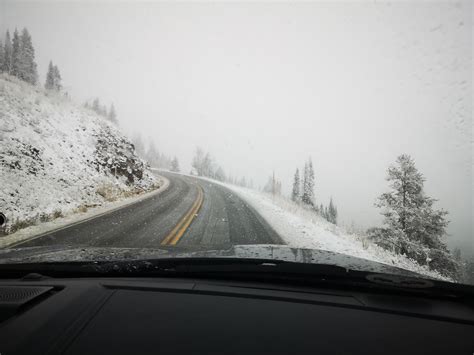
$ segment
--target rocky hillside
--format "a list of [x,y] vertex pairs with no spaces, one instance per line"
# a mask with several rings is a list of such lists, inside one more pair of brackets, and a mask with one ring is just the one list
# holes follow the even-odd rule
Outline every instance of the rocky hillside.
[[30,224],[48,220],[59,216],[102,204],[107,201],[126,197],[156,187],[157,182],[145,163],[135,154],[134,146],[130,142],[116,127],[93,112],[78,106],[63,96],[34,87],[5,75],[0,75],[0,210],[8,219],[3,231],[8,233]]

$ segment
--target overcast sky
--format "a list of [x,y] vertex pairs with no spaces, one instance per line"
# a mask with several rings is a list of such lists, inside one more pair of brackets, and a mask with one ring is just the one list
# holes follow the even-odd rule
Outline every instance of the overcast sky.
[[470,2],[422,3],[233,3],[178,3],[8,2],[0,0],[0,30],[28,27],[32,35],[42,83],[50,58],[59,66],[66,89],[78,103],[98,95],[105,104],[115,103],[122,129],[130,135],[137,132],[153,140],[161,151],[179,158],[183,167],[188,171],[194,149],[198,145],[209,151],[228,173],[254,179],[256,185],[262,185],[273,170],[289,193],[294,170],[312,156],[316,172],[316,194],[318,201],[326,204],[330,196],[334,197],[343,221],[367,227],[381,222],[379,212],[373,205],[376,197],[386,190],[386,168],[402,153],[411,154],[427,180],[426,192],[439,200],[438,206],[450,211],[450,246],[462,246],[464,254],[473,253],[472,165],[472,52],[473,10]]

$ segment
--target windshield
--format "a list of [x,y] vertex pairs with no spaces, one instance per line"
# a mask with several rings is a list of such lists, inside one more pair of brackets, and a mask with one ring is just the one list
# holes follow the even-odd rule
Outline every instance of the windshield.
[[472,176],[472,5],[470,1],[424,2],[210,2],[19,2],[6,0],[0,3],[0,264],[195,257],[255,258],[341,266],[360,270],[402,273],[454,282],[474,283],[473,193]]

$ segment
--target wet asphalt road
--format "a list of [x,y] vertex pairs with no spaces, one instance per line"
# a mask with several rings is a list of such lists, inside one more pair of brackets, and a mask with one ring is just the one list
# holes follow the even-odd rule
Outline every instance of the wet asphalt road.
[[256,211],[226,187],[201,179],[164,172],[159,173],[170,180],[169,187],[159,194],[112,212],[16,245],[20,247],[48,246],[87,247],[150,248],[162,247],[171,239],[175,240],[173,247],[195,250],[228,248],[233,245],[244,244],[283,244],[281,239]]

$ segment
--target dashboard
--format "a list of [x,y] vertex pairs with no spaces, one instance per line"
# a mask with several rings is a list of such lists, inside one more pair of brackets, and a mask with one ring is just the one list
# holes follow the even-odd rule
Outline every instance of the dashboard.
[[60,279],[34,277],[15,280],[0,280],[0,351],[1,355],[20,354],[259,354],[470,354],[474,351],[474,309],[470,300],[427,298],[382,292],[356,292],[352,290],[336,290],[284,285],[273,283],[174,278],[88,278]]

